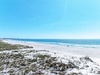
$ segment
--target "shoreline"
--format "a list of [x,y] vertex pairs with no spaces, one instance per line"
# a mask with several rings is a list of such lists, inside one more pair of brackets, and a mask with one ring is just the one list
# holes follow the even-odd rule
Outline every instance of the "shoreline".
[[87,56],[96,58],[100,58],[100,50],[99,52],[100,48],[100,47],[94,47],[96,48],[88,47],[74,46],[67,46],[61,45],[51,44],[47,43],[49,44],[45,43],[39,42],[28,42],[24,41],[12,40],[2,40],[5,42],[12,44],[19,44],[24,45],[31,46],[34,48],[32,49],[41,50],[46,50],[60,52],[64,52],[65,54],[65,52],[70,54],[82,56]]
[[[99,75],[100,73],[100,59],[95,57],[91,57],[83,54],[84,55],[80,54],[79,54],[74,53],[78,51],[77,50],[83,49],[83,51],[86,49],[90,49],[91,51],[91,48],[85,48],[85,49],[81,47],[69,47],[56,45],[46,44],[34,42],[27,42],[12,40],[4,40],[2,41],[10,44],[18,44],[30,46],[34,46],[33,47],[32,49],[21,49],[17,51],[18,50],[8,51],[8,53],[6,49],[6,51],[2,51],[1,54],[6,53],[5,58],[5,59],[1,59],[4,60],[8,60],[6,59],[8,57],[6,55],[9,55],[8,58],[11,54],[11,57],[14,53],[14,57],[16,53],[17,55],[15,56],[19,58],[18,59],[16,58],[17,61],[20,62],[19,59],[24,61],[25,62],[26,62],[26,58],[28,62],[28,59],[34,61],[34,63],[33,62],[29,65],[34,64],[35,64],[38,67],[38,64],[42,64],[38,62],[41,62],[39,61],[40,59],[41,58],[44,58],[45,55],[46,59],[40,61],[43,61],[44,62],[44,61],[52,58],[56,58],[57,59],[56,61],[54,60],[50,63],[47,64],[53,64],[53,63],[61,65],[62,64],[66,64],[66,67],[70,62],[70,66],[71,65],[73,66],[74,64],[74,68],[70,67],[70,68],[65,70],[66,72],[66,74],[64,75],[69,75],[67,74],[71,75],[75,73],[75,74],[80,75],[80,74],[83,75]],[[44,75],[55,75],[57,74],[52,74],[52,70],[51,69],[55,70],[56,73],[56,69],[53,67],[52,69],[49,65],[48,67],[49,68],[48,71],[45,67],[45,69],[40,69],[41,70],[40,71],[44,73]],[[23,59],[20,59],[20,57],[22,54]],[[61,67],[56,66],[56,67],[61,69]],[[39,56],[40,58],[38,58],[36,57]],[[46,64],[47,62],[43,63]],[[43,65],[40,66],[44,67]],[[38,69],[37,67],[38,71],[39,69],[39,67]],[[29,67],[28,64],[27,66]],[[31,73],[33,72],[28,72]],[[63,71],[62,73],[64,73]],[[29,73],[28,75],[30,75]],[[71,52],[68,52],[69,51]],[[35,72],[36,74],[36,71]],[[49,72],[46,72],[47,71]],[[57,72],[58,74],[58,71]],[[60,74],[60,71],[59,72]]]
[[2,40],[5,42],[12,44],[19,44],[24,45],[31,46],[34,48],[32,49],[39,50],[45,50],[53,52],[56,52],[66,55],[66,54],[70,56],[82,57],[83,55],[83,57],[86,56],[90,57],[91,58],[95,61],[99,63],[100,65],[100,50],[99,52],[100,48],[98,47],[94,48],[88,47],[90,48],[84,47],[79,47],[71,46],[67,46],[57,45],[44,43],[34,42],[18,41],[19,40]]

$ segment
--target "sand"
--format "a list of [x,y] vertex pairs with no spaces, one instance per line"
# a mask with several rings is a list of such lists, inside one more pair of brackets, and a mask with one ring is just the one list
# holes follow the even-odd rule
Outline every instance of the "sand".
[[49,44],[34,42],[27,42],[12,40],[2,40],[5,42],[12,44],[20,44],[24,45],[33,46],[33,49],[38,50],[49,50],[49,51],[61,53],[65,55],[78,56],[88,56],[94,60],[95,61],[99,63],[100,61],[100,47],[89,47],[75,46],[69,46],[57,45]]
[[[74,68],[69,70],[69,69],[65,72],[67,73],[66,75],[73,73],[82,73],[82,75],[100,75],[100,49],[99,45],[98,47],[87,47],[83,46],[85,47],[79,46],[70,46],[58,45],[50,44],[35,42],[26,42],[14,40],[3,40],[3,41],[8,43],[11,44],[18,44],[30,46],[33,46],[33,48],[29,49],[24,49],[18,50],[19,52],[17,53],[21,53],[24,54],[25,60],[26,58],[31,59],[35,58],[33,57],[37,55],[34,55],[38,53],[40,54],[44,54],[44,55],[46,54],[52,56],[50,57],[55,57],[57,58],[57,62],[62,62],[60,63],[68,64],[68,62],[70,62],[78,66],[80,68],[76,69],[78,68]],[[47,70],[44,70],[45,75],[54,75],[56,74],[52,74],[50,68],[47,73]],[[6,52],[2,51],[2,53],[5,52],[3,53],[8,53],[11,51],[6,50],[4,51]],[[35,50],[38,52],[34,53],[34,51]],[[35,64],[38,65],[37,61]],[[13,53],[12,50],[11,53]],[[4,72],[5,74],[5,69]],[[41,71],[43,71],[42,69]],[[29,73],[28,75],[30,75]],[[7,74],[7,71],[6,72]]]

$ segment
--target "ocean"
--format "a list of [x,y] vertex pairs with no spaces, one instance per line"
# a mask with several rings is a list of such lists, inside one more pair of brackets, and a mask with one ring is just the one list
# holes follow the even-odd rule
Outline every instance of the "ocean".
[[61,45],[72,46],[84,46],[88,47],[89,45],[89,47],[92,46],[90,47],[100,46],[100,39],[12,39],[15,40],[21,41],[34,42],[44,43],[51,44]]

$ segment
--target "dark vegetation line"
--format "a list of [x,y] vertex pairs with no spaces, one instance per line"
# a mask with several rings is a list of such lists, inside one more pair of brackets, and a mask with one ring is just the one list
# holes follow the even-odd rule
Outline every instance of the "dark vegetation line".
[[14,45],[6,43],[1,40],[0,41],[0,51],[5,50],[10,50],[19,49],[30,48],[34,48],[30,46],[21,45],[17,44]]

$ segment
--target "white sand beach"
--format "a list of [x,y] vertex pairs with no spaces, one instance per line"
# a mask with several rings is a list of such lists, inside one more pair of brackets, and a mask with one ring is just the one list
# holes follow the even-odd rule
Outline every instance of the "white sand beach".
[[[31,46],[34,48],[27,50],[29,49],[23,49],[18,51],[19,53],[24,55],[25,59],[27,58],[30,59],[34,59],[33,55],[34,56],[38,56],[35,54],[44,54],[44,55],[46,54],[52,56],[50,57],[55,57],[57,58],[57,62],[59,62],[67,64],[70,62],[76,65],[77,67],[78,65],[78,69],[76,68],[67,70],[65,75],[100,75],[100,57],[99,59],[100,55],[100,47],[94,47],[96,48],[88,47],[82,47],[70,46],[66,46],[56,45],[48,44],[33,42],[26,42],[14,40],[2,40],[5,42],[12,44],[18,44]],[[52,70],[50,69],[46,70],[41,70],[41,72],[45,73],[42,75],[57,75],[55,74],[54,74],[50,71]],[[31,72],[30,72],[26,75],[30,75],[33,73]],[[37,53],[34,53],[34,50],[37,50]],[[15,52],[11,52],[10,50],[10,53],[14,53]],[[9,53],[9,52],[8,50],[7,53]],[[5,54],[6,51],[4,51]],[[56,74],[58,75],[60,75],[60,74]],[[73,74],[76,73],[78,74]],[[42,67],[44,67],[43,65]],[[30,51],[31,50],[33,51]]]
[[47,44],[35,42],[27,42],[12,40],[2,40],[5,42],[12,44],[19,44],[31,46],[35,49],[38,50],[47,50],[56,52],[60,52],[66,54],[66,53],[76,55],[78,55],[83,56],[81,55],[86,56],[87,56],[95,58],[100,58],[100,47],[94,47],[96,48],[88,47],[82,47],[68,46],[63,46],[59,45]]
[[100,62],[100,47],[94,47],[96,48],[92,47],[94,48],[90,47],[82,47],[68,46],[55,45],[51,44],[47,44],[36,42],[26,42],[14,40],[2,40],[5,42],[12,44],[19,44],[31,46],[34,48],[32,49],[41,50],[48,50],[53,52],[57,52],[61,53],[65,55],[78,56],[87,56],[93,59],[93,60],[98,61],[99,64]]

